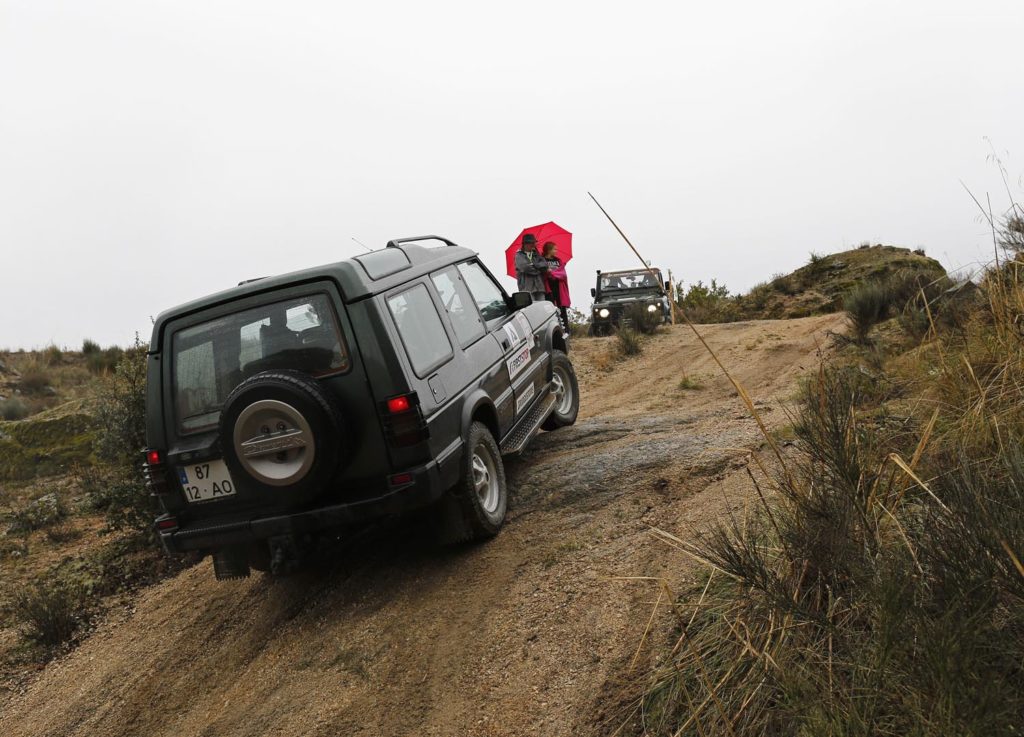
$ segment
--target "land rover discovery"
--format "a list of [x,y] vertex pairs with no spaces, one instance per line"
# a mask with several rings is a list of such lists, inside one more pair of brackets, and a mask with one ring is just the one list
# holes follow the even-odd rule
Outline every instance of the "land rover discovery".
[[[212,554],[217,578],[246,576],[251,569],[289,571],[319,535],[358,527],[373,519],[417,510],[444,527],[449,540],[481,539],[497,534],[505,518],[508,498],[502,456],[520,452],[537,432],[575,423],[580,393],[563,332],[551,303],[534,303],[528,293],[507,294],[473,252],[436,235],[390,241],[385,248],[330,265],[253,281],[161,313],[155,323],[148,355],[146,481],[164,511],[155,521],[156,533],[169,554],[195,550]],[[440,247],[427,248],[422,241],[439,241]]]

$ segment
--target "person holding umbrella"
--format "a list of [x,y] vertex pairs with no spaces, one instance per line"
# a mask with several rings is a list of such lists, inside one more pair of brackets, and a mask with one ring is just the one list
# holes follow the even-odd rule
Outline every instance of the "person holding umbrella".
[[518,290],[532,293],[534,301],[542,301],[546,299],[545,277],[548,271],[548,266],[545,260],[537,251],[537,240],[535,235],[531,233],[525,233],[522,237],[520,250],[515,254],[514,264]]
[[556,243],[548,241],[543,244],[542,255],[548,267],[545,277],[548,297],[558,308],[563,328],[568,334],[569,328],[567,308],[571,305],[565,267],[558,256]]

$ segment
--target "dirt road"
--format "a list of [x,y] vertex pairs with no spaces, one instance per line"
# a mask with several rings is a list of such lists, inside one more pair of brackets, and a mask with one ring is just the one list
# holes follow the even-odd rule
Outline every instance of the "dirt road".
[[[688,328],[679,325],[649,340],[643,355],[602,368],[612,339],[577,340],[573,355],[582,385],[582,409],[577,426],[537,437],[523,458],[507,462],[511,496],[509,525],[489,544],[454,550],[432,547],[409,525],[350,548],[338,559],[284,580],[213,581],[209,560],[141,594],[131,611],[116,611],[79,649],[51,665],[23,692],[0,706],[0,734],[99,737],[273,735],[593,735],[611,733],[628,690],[630,664],[648,622],[657,586],[625,577],[660,576],[677,588],[698,576],[695,566],[653,538],[652,525],[683,533],[747,503],[744,468],[748,450],[762,444],[756,426]],[[840,319],[830,316],[788,321],[705,326],[705,335],[773,424],[784,422],[782,403],[791,396],[797,378],[818,365],[817,350]],[[684,373],[703,388],[680,389]]]

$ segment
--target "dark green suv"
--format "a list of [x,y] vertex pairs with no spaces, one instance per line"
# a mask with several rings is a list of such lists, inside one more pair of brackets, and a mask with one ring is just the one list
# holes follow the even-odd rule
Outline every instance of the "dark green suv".
[[[448,539],[486,538],[497,534],[506,515],[507,495],[502,456],[521,451],[540,428],[551,430],[575,423],[580,395],[563,332],[551,302],[533,303],[529,293],[507,294],[473,252],[436,235],[391,241],[386,248],[323,267],[242,283],[237,287],[164,312],[156,319],[148,359],[146,481],[165,511],[154,523],[164,548],[172,553],[196,550],[212,553],[217,578],[244,576],[252,568],[282,572],[292,568],[319,535],[393,514],[429,508]],[[419,241],[441,241],[441,247],[426,248]]]

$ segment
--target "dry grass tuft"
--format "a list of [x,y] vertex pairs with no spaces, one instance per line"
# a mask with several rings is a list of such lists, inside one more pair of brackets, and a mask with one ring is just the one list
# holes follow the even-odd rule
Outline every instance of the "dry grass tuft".
[[629,357],[639,355],[643,352],[643,339],[640,333],[632,328],[623,326],[616,333],[616,340],[613,348],[623,357]]

